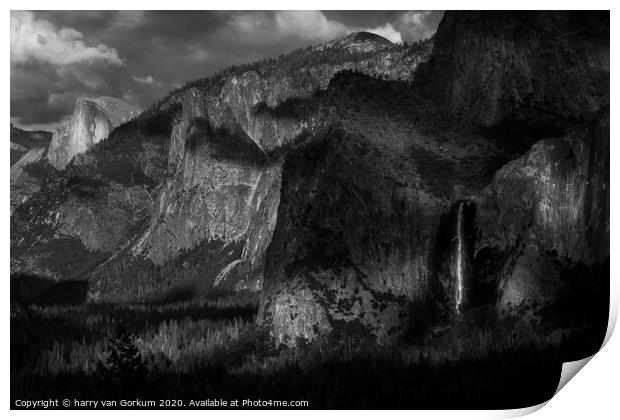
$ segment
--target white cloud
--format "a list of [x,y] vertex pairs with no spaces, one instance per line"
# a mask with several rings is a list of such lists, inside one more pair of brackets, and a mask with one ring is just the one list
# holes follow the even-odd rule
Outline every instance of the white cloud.
[[366,31],[382,36],[390,41],[394,43],[402,43],[402,37],[401,33],[394,28],[391,23],[387,23],[382,26],[372,29],[366,29]]
[[277,27],[282,34],[287,35],[296,35],[303,39],[310,40],[329,40],[344,35],[353,31],[351,28],[337,21],[329,21],[321,11],[310,11],[295,10],[291,11],[278,11],[275,16]]
[[101,90],[106,88],[106,82],[99,74],[81,66],[61,66],[56,69],[56,72],[60,80],[73,80],[77,81],[85,88],[92,90]]
[[112,22],[111,26],[115,28],[132,29],[136,27],[141,25],[145,20],[145,12],[137,10],[120,10],[122,11],[117,11]]
[[143,78],[135,76],[132,76],[132,79],[137,82],[139,83],[148,84],[155,84],[155,80],[151,75],[144,77]]
[[421,12],[408,12],[404,14],[403,13],[402,19],[404,23],[407,23],[415,25],[424,25],[427,17],[430,16],[431,12],[429,11],[423,11]]
[[231,22],[234,27],[242,32],[251,33],[264,30],[268,28],[268,16],[264,13],[239,13],[232,16]]
[[398,22],[396,22],[396,26],[407,39],[418,40],[427,38],[433,35],[437,25],[437,20],[434,21],[431,11],[412,11],[402,14]]
[[275,42],[285,37],[296,37],[306,41],[319,42],[331,40],[353,32],[364,30],[380,35],[396,43],[402,43],[402,34],[390,23],[371,29],[353,26],[349,26],[334,20],[330,20],[320,11],[291,10],[293,11],[278,11],[272,14],[265,12],[240,13],[233,15],[231,22],[233,29],[248,35],[248,42],[264,43],[269,42]]
[[29,62],[34,61],[45,62],[57,65],[66,65],[84,62],[103,62],[114,65],[124,65],[116,49],[100,44],[95,47],[86,45],[83,40],[83,34],[71,28],[64,27],[59,30],[55,28],[53,24],[46,20],[34,18],[33,13],[28,11],[11,11],[11,33],[10,37],[11,47],[10,56],[12,64]]
[[292,11],[278,11],[274,13],[264,12],[260,13],[254,12],[244,12],[233,15],[231,22],[233,29],[247,35],[247,41],[254,43],[277,42],[284,37],[294,37],[309,41],[326,41],[347,34],[356,30],[337,21],[328,20],[321,11],[310,11],[294,10]]
[[186,46],[187,50],[187,54],[186,56],[189,61],[193,63],[205,63],[212,59],[212,55],[209,51],[205,50],[201,44],[191,44]]

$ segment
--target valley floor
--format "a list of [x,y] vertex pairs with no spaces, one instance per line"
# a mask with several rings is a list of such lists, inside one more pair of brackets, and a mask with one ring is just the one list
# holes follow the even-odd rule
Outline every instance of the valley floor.
[[[453,323],[437,326],[396,347],[380,347],[348,337],[301,345],[297,349],[273,348],[267,335],[254,324],[258,307],[255,296],[249,294],[156,305],[95,305],[59,306],[13,305],[11,323],[11,401],[49,399],[115,400],[128,399],[153,400],[165,399],[178,400],[186,409],[192,400],[216,400],[307,401],[309,409],[416,408],[517,408],[538,404],[552,397],[558,383],[562,360],[583,357],[598,346],[605,328],[566,331],[551,331],[542,338],[523,323],[493,319],[491,308],[479,308]],[[261,408],[279,408],[267,405]]]

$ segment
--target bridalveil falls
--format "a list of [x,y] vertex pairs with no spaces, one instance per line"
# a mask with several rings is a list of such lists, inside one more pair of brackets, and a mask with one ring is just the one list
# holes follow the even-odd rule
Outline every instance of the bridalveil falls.
[[458,201],[453,210],[452,234],[451,269],[451,281],[450,290],[452,290],[451,297],[453,310],[458,315],[464,312],[470,303],[472,263],[472,258],[474,231],[474,204],[467,201]]
[[456,292],[455,307],[457,314],[460,314],[464,295],[464,275],[465,277],[464,268],[464,238],[463,215],[464,203],[460,202],[458,207],[457,216],[457,220],[456,239],[457,243],[456,252]]

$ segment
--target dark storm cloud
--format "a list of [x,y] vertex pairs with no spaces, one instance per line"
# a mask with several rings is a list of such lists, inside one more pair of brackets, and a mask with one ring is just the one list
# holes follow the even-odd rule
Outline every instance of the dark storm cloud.
[[11,120],[16,124],[28,127],[54,127],[70,115],[77,97],[106,95],[119,97],[144,109],[171,89],[187,81],[206,76],[228,65],[243,63],[288,52],[302,46],[319,43],[355,30],[370,30],[398,42],[423,38],[433,33],[441,16],[442,12],[340,11],[230,11],[42,11],[40,12],[11,12]]

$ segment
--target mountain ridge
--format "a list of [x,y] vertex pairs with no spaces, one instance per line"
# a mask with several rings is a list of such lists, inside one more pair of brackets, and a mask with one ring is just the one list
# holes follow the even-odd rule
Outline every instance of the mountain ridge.
[[[176,290],[191,290],[192,296],[212,293],[216,289],[260,291],[259,322],[276,344],[293,347],[302,342],[358,333],[383,345],[393,343],[417,328],[419,317],[451,318],[476,305],[490,305],[502,316],[524,312],[533,320],[558,300],[558,273],[574,270],[573,262],[596,268],[609,257],[609,246],[594,249],[592,237],[605,242],[608,227],[591,223],[590,215],[608,216],[608,126],[605,48],[596,49],[601,58],[590,62],[590,53],[556,58],[568,74],[581,68],[595,79],[588,103],[601,112],[570,119],[541,120],[521,98],[548,92],[546,85],[537,90],[527,66],[544,70],[545,56],[557,43],[571,51],[582,51],[588,44],[555,38],[538,45],[545,13],[520,14],[516,19],[532,18],[529,29],[514,36],[513,28],[492,14],[447,12],[434,39],[411,46],[389,45],[373,51],[307,47],[280,58],[226,69],[211,77],[190,82],[118,128],[89,151],[80,155],[28,202],[17,208],[11,222],[12,272],[33,272],[59,279],[81,277],[89,279],[91,301],[150,302]],[[455,273],[454,229],[457,217],[467,233],[461,271]],[[518,141],[507,137],[506,123],[524,120],[530,125]],[[559,33],[573,27],[572,15],[557,15],[554,30]],[[496,75],[491,57],[502,63],[516,62],[506,77]],[[510,80],[527,80],[519,96],[513,94]],[[472,103],[473,92],[483,92],[485,104]],[[57,260],[66,253],[75,256],[60,267]],[[483,58],[472,65],[466,58],[474,52]],[[489,89],[481,73],[499,82]],[[541,73],[538,80],[547,80],[555,76]],[[581,232],[567,240],[564,232]],[[466,278],[456,287],[456,275]],[[431,42],[436,43],[426,64]],[[480,24],[466,28],[471,19]]]
[[52,166],[60,170],[68,164],[74,156],[87,151],[95,144],[104,139],[111,133],[114,128],[138,115],[138,109],[119,99],[103,96],[95,98],[89,98],[81,97],[77,98],[73,114],[67,124],[58,128],[54,133],[47,154],[47,158]]

